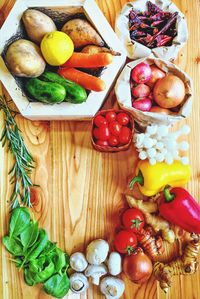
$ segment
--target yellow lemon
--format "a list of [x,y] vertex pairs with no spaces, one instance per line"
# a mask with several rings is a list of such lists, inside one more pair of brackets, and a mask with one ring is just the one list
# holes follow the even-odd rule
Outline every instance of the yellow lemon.
[[63,32],[58,31],[54,31],[50,33],[47,33],[43,38],[41,44],[41,50],[44,57],[47,63],[53,66],[58,66],[64,63],[72,56],[74,49],[74,45],[71,39],[68,35]]

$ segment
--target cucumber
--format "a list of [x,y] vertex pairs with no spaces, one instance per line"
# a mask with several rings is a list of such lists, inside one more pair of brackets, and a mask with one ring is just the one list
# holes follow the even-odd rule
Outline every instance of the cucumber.
[[61,85],[57,83],[49,82],[45,82],[37,78],[32,78],[27,82],[26,87],[26,89],[31,97],[32,97],[36,100],[40,101],[44,103],[53,104],[63,102],[66,96],[66,92],[65,88]]
[[76,83],[73,82],[65,79],[59,75],[55,73],[47,71],[45,71],[40,77],[41,80],[48,82],[53,82],[57,83],[61,85],[65,88],[66,92],[66,97],[65,101],[67,101],[75,104],[79,104],[85,102],[87,98],[87,94],[85,89],[81,86]]

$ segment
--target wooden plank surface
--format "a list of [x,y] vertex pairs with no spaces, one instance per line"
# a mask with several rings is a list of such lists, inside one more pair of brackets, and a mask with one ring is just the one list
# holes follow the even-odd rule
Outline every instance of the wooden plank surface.
[[[77,250],[83,250],[89,241],[95,238],[106,238],[112,246],[113,236],[119,223],[119,215],[125,204],[122,194],[126,192],[127,180],[133,173],[137,160],[135,151],[133,147],[126,152],[112,154],[95,152],[92,148],[90,142],[90,122],[44,121],[31,122],[18,115],[17,122],[23,134],[26,143],[36,162],[36,168],[33,173],[32,178],[35,183],[40,185],[35,194],[34,212],[41,226],[48,230],[50,239],[57,242],[60,247],[70,253]],[[200,137],[199,133],[200,121],[199,81],[200,71],[200,9],[199,0],[174,0],[175,4],[180,8],[187,18],[189,30],[189,40],[176,63],[193,78],[195,94],[193,100],[193,113],[186,122],[191,126],[191,133],[188,139],[190,143],[190,157],[192,169],[192,178],[188,185],[188,189],[195,197],[199,198],[200,159],[199,148]],[[123,299],[200,299],[200,270],[195,275],[175,278],[173,285],[167,296],[161,291],[154,280],[150,279],[146,285],[138,286],[125,279],[126,289]],[[0,299],[42,299],[51,298],[44,294],[39,286],[29,287],[24,283],[22,275],[9,260],[9,256],[0,242]],[[7,232],[8,218],[8,202],[10,191],[8,172],[12,164],[12,157],[0,147],[0,238]],[[127,0],[98,0],[97,3],[113,27],[116,15]],[[0,5],[0,25],[4,21],[14,3],[14,0],[1,0]],[[69,295],[68,299],[98,299],[102,298],[97,287],[91,287],[85,296]],[[110,107],[115,105],[115,98],[112,92],[105,106]],[[1,114],[0,124],[2,128],[3,118]],[[5,90],[1,91],[8,97]]]

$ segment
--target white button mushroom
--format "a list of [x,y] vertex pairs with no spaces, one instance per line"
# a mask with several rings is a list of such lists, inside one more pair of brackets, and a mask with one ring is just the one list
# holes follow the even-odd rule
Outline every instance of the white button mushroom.
[[70,288],[73,293],[80,294],[84,292],[88,289],[89,285],[88,280],[84,274],[80,273],[73,273],[70,277],[69,279],[70,283]]
[[115,276],[121,273],[122,269],[122,260],[120,254],[117,252],[111,252],[111,253],[108,260],[107,264],[109,273],[114,276]]
[[104,275],[107,274],[107,269],[105,265],[103,264],[99,265],[89,265],[85,271],[85,275],[88,277],[91,277],[92,283],[96,285],[99,285],[100,278]]
[[106,298],[107,299],[119,299],[122,295],[123,294],[125,289],[125,285],[123,281],[120,279],[110,276],[103,278],[100,284],[100,289],[103,295],[104,294]]
[[89,263],[95,265],[99,265],[105,261],[107,257],[109,249],[109,245],[105,240],[101,239],[98,239],[93,241],[87,246],[86,251],[86,258]]
[[83,253],[79,252],[75,252],[77,253],[73,253],[70,257],[70,264],[71,268],[78,272],[82,272],[86,269],[88,264],[85,257]]

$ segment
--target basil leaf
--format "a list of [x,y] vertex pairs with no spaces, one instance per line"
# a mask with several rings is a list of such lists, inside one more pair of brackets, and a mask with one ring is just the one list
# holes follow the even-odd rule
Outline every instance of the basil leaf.
[[69,279],[66,273],[65,273],[61,276],[58,274],[56,274],[51,277],[44,283],[43,288],[46,293],[57,298],[61,298],[65,296],[68,292],[70,287],[69,280]]
[[55,269],[57,273],[58,272],[61,275],[62,274],[61,271],[63,268],[64,267],[66,266],[66,261],[65,254],[61,249],[57,248],[56,249],[55,254],[53,258],[53,261],[55,265]]
[[11,215],[9,228],[9,232],[10,238],[13,236],[17,236],[23,232],[26,228],[30,222],[30,214],[27,208],[23,207],[19,207],[14,209]]
[[36,283],[35,282],[32,277],[30,271],[27,269],[25,269],[24,272],[24,279],[27,285],[32,286]]
[[35,273],[32,274],[32,276],[35,282],[38,283],[42,283],[46,281],[46,280],[52,276],[55,270],[55,267],[52,261],[46,261],[46,266],[42,271]]
[[21,234],[20,236],[22,245],[24,246],[24,252],[35,243],[38,237],[39,231],[38,226],[38,222],[31,222],[27,227]]
[[8,236],[4,236],[3,239],[3,243],[6,248],[12,255],[17,256],[22,256],[23,254],[23,248],[21,244],[16,240],[12,238],[11,238]]

